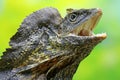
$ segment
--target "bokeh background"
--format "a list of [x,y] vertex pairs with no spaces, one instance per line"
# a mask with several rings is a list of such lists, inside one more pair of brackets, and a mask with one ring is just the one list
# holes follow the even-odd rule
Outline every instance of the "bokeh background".
[[38,10],[45,7],[54,7],[58,9],[63,17],[66,15],[66,8],[73,8],[77,9],[82,8],[92,8],[97,7],[102,9],[103,11],[103,15],[99,23],[95,29],[94,30],[95,34],[96,33],[106,32],[108,36],[106,40],[104,40],[101,44],[97,45],[90,55],[85,59],[82,61],[76,73],[73,78],[73,80],[120,80],[120,0],[0,0],[0,55],[6,50],[4,49],[9,47],[9,40],[11,36],[15,34],[15,33],[19,27],[24,18],[34,11]]

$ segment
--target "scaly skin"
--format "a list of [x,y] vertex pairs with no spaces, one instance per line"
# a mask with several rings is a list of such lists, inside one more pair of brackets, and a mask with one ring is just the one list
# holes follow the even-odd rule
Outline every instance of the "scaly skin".
[[54,8],[45,8],[35,12],[26,18],[25,19],[22,23],[16,34],[11,38],[10,43],[11,48],[7,49],[3,54],[2,58],[0,61],[0,80],[72,80],[72,78],[77,69],[79,64],[84,58],[88,56],[95,46],[106,38],[106,34],[93,35],[92,31],[99,19],[102,13],[100,9],[79,9],[81,10],[67,9],[68,13],[64,19],[60,16],[59,12]]

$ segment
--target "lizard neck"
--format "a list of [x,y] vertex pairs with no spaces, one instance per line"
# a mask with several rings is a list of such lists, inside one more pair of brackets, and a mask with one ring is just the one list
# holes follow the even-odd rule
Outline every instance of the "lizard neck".
[[[51,69],[51,73],[50,71],[49,75],[47,75],[47,79],[50,80],[72,80],[73,77],[80,63],[84,58],[88,56],[92,49],[92,47],[87,47],[89,48],[81,48],[80,50],[76,51],[78,50],[75,51],[79,52],[72,55],[68,57],[70,58],[66,58],[63,62],[62,60],[61,63],[57,66],[59,67],[54,67],[53,72]],[[61,65],[65,65],[63,66],[61,68]],[[85,50],[88,49],[90,50]]]
[[[49,74],[52,74],[52,78],[51,75],[50,76],[49,75],[47,77],[48,80],[72,80],[73,77],[79,65],[79,64],[81,62],[82,59],[81,59],[81,57],[74,57],[77,58],[74,62],[71,61],[71,63],[69,63],[66,67],[63,67],[63,68],[59,69],[59,71],[57,71],[57,73],[55,73],[55,71],[53,71],[52,73]],[[72,59],[72,58],[71,58]],[[56,69],[55,70],[56,70]],[[58,69],[57,70],[58,70]]]
[[78,67],[80,61],[78,59],[77,62],[76,62],[71,65],[64,68],[63,70],[59,71],[59,74],[58,72],[54,78],[56,80],[72,80],[73,77]]

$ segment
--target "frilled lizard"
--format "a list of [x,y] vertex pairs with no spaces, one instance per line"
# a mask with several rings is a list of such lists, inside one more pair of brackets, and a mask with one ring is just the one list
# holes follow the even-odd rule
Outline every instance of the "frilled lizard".
[[67,13],[69,13],[63,18],[61,17],[57,9],[53,8],[49,7],[51,8],[45,8],[37,11],[31,14],[26,18],[24,20],[20,26],[20,27],[15,35],[11,38],[10,43],[11,48],[6,49],[6,50],[1,58],[0,63],[0,80],[72,80],[72,78],[77,69],[79,64],[84,58],[88,56],[94,47],[99,43],[106,38],[106,34],[104,33],[95,35],[92,31],[96,24],[99,20],[102,14],[101,10],[96,8],[90,9],[78,9],[80,10],[72,9],[67,9]]

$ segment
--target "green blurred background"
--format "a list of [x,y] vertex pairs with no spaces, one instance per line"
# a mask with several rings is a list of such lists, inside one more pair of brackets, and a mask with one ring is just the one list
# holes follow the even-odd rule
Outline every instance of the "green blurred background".
[[97,7],[102,9],[103,11],[103,15],[99,23],[95,29],[94,30],[95,33],[106,32],[108,36],[106,40],[105,40],[95,48],[89,56],[81,62],[80,66],[74,76],[73,80],[120,80],[120,48],[119,44],[120,40],[120,0],[0,0],[0,55],[2,55],[2,52],[6,50],[4,49],[9,47],[8,41],[9,42],[10,37],[15,34],[15,33],[19,27],[24,18],[34,11],[38,10],[42,8],[51,6],[57,8],[60,12],[63,17],[66,15],[66,8],[73,8],[77,9],[82,8],[92,8]]

